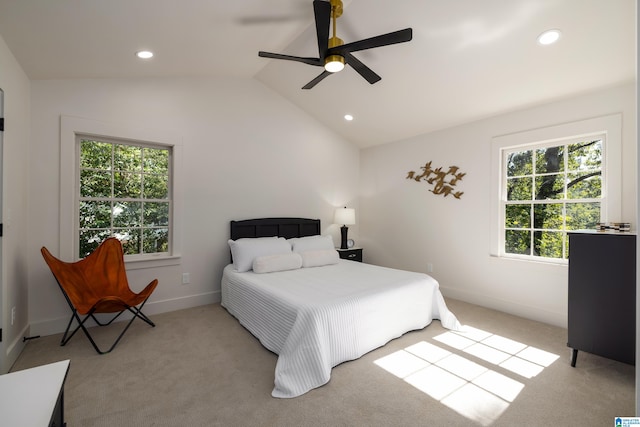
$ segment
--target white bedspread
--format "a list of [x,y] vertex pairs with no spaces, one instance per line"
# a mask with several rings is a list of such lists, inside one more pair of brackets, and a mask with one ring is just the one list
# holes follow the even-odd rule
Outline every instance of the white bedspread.
[[274,397],[289,398],[298,396],[329,381],[332,367],[346,361],[356,359],[368,352],[409,331],[425,328],[434,319],[439,319],[444,327],[457,330],[460,326],[455,316],[448,310],[436,280],[425,274],[392,269],[341,259],[339,264],[271,273],[257,274],[251,271],[238,274],[229,264],[223,271],[221,304],[268,349],[279,355],[276,367]]

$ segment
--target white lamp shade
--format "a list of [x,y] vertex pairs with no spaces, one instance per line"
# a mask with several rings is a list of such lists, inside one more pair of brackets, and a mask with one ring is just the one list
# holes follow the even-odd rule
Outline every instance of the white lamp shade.
[[347,225],[351,225],[356,223],[355,218],[355,209],[344,207],[346,208],[340,208],[336,209],[335,214],[334,223],[339,224]]

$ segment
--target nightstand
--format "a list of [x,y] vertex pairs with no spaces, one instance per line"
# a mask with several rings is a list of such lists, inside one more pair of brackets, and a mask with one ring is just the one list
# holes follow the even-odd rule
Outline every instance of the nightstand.
[[363,261],[363,249],[361,248],[352,248],[348,249],[337,249],[340,258],[343,259],[361,262]]

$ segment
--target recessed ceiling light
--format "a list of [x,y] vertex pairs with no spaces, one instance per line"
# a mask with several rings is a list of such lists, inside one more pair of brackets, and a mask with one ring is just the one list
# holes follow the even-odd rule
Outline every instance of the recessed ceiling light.
[[560,31],[556,29],[551,29],[553,30],[548,30],[544,32],[540,35],[538,37],[538,43],[542,45],[549,45],[554,43],[558,41],[561,35]]
[[347,121],[351,121],[355,118],[351,115],[349,114],[345,114],[347,115],[344,115],[344,119]]
[[149,59],[153,57],[153,52],[145,50],[140,51],[136,52],[136,56],[139,58],[144,59]]

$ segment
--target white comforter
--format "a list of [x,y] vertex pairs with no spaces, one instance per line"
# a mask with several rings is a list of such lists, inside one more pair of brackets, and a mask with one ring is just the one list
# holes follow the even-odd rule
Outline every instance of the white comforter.
[[368,352],[409,331],[425,328],[434,319],[439,319],[444,327],[458,330],[459,324],[455,316],[448,310],[436,280],[425,274],[392,269],[340,259],[339,264],[271,273],[257,274],[251,271],[238,274],[230,264],[224,270],[222,281],[222,305],[268,349],[279,355],[276,367],[274,397],[289,398],[298,396],[329,381],[332,367],[346,361],[356,359]]

